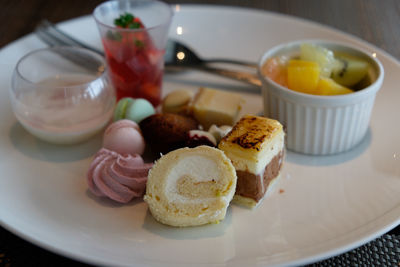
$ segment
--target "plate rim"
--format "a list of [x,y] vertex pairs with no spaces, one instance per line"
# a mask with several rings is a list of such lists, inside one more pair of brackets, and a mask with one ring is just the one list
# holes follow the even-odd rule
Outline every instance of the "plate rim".
[[[187,8],[198,9],[218,8],[222,11],[233,10],[243,12],[259,13],[260,15],[281,17],[286,20],[288,19],[295,22],[300,21],[310,25],[316,26],[322,29],[335,32],[349,39],[353,40],[377,51],[383,56],[400,68],[400,60],[390,54],[386,51],[366,41],[359,37],[335,28],[331,26],[307,19],[286,14],[253,8],[247,7],[200,4],[176,4],[182,7],[182,11]],[[339,248],[333,249],[311,256],[285,263],[290,265],[305,264],[320,261],[346,252],[362,245],[378,237],[394,228],[400,224],[400,213],[395,220],[388,223],[377,231],[373,231],[370,234]],[[0,225],[4,228],[12,233],[33,244],[59,255],[67,257],[71,259],[92,264],[110,264],[110,262],[86,257],[81,257],[81,255],[71,252],[64,248],[55,247],[50,244],[43,241],[33,235],[20,230],[5,222],[4,218],[0,218]],[[11,42],[0,48],[0,56],[8,49],[20,43],[25,42],[28,38],[32,37],[35,33],[29,33]],[[59,22],[57,25],[68,25],[76,21],[88,19],[92,15],[86,15]],[[363,227],[392,214],[392,210],[399,210],[400,206],[396,206],[383,216],[375,218],[371,221],[366,223]],[[264,262],[262,257],[260,260]],[[350,232],[357,231],[356,229]],[[152,260],[147,263],[152,263]],[[170,6],[176,6],[175,4]]]

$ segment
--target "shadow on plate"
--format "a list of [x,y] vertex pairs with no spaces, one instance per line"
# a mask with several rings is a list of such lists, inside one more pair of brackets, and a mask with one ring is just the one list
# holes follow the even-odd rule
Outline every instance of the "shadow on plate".
[[87,191],[86,189],[86,196],[101,206],[106,207],[118,208],[123,207],[128,207],[135,206],[135,205],[143,203],[143,198],[136,198],[131,201],[130,202],[125,204],[114,201],[106,197],[99,197],[95,195],[88,189]]
[[170,239],[181,240],[193,240],[209,238],[214,238],[219,236],[223,236],[228,228],[232,223],[232,213],[231,208],[229,206],[224,220],[217,224],[211,224],[199,226],[191,227],[174,227],[162,224],[155,220],[151,214],[149,210],[147,210],[144,223],[142,228],[148,231],[164,238]]
[[35,137],[26,131],[18,121],[10,129],[9,137],[13,146],[19,151],[30,158],[51,162],[72,162],[91,157],[101,148],[102,142],[102,137],[100,133],[87,141],[74,145],[57,145],[45,142]]
[[371,130],[369,127],[365,136],[360,143],[350,150],[345,152],[333,155],[323,156],[315,156],[302,154],[290,151],[287,151],[286,161],[297,164],[301,165],[314,166],[327,166],[338,165],[356,158],[363,154],[371,144],[372,136]]

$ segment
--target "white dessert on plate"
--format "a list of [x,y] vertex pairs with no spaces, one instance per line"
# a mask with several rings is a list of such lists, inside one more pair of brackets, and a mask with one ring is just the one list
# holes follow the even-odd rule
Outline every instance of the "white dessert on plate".
[[223,152],[217,149],[206,146],[201,146],[194,148],[183,148],[170,152],[159,159],[149,173],[145,197],[144,200],[148,203],[151,213],[158,222],[173,226],[194,226],[217,222],[224,219],[228,205],[232,199],[235,192],[237,178],[233,165]]

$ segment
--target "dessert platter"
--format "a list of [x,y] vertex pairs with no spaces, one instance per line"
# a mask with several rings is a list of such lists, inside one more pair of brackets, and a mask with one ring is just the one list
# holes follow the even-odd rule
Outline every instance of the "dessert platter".
[[[15,117],[7,93],[15,66],[23,54],[46,46],[32,33],[0,50],[1,73],[0,124],[0,222],[3,227],[31,242],[56,253],[90,264],[120,266],[244,266],[301,265],[334,256],[366,243],[400,224],[400,141],[400,128],[391,118],[400,111],[398,89],[400,64],[393,57],[361,40],[327,27],[295,18],[254,10],[215,6],[173,5],[174,13],[169,36],[189,45],[204,58],[221,57],[257,62],[266,51],[277,45],[298,40],[319,39],[351,45],[379,59],[385,71],[383,83],[376,97],[370,121],[363,139],[351,150],[329,155],[307,155],[284,149],[284,128],[277,120],[264,118],[264,103],[259,89],[223,78],[188,70],[163,74],[163,109],[172,113],[158,114],[148,102],[126,98],[118,102],[112,123],[106,130],[79,144],[57,145],[42,141],[27,132]],[[93,18],[88,16],[61,23],[59,28],[77,38],[101,50],[101,41]],[[203,147],[183,148],[176,138],[180,132],[168,123],[179,120],[190,136],[183,146],[195,147],[201,141],[219,148]],[[135,185],[134,189],[125,191],[117,184],[109,190],[105,174]],[[144,141],[147,145],[154,144],[160,153],[156,162],[148,162],[145,153]],[[191,107],[195,119],[182,116],[187,107],[179,105],[194,96]],[[227,129],[213,126],[213,112],[219,113],[218,119],[231,126]],[[249,195],[247,180],[257,181],[257,195]],[[124,175],[118,176],[118,171],[135,173],[137,179],[133,182],[124,180]],[[207,131],[197,130],[197,121],[201,124]],[[135,140],[121,145],[120,139]],[[216,179],[206,180],[217,172]],[[114,194],[113,189],[125,193]],[[116,161],[120,166],[110,167]],[[186,171],[194,175],[186,177]]]

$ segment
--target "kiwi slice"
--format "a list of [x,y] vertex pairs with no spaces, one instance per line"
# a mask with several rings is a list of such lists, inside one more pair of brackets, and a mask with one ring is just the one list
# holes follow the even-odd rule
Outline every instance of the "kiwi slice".
[[361,82],[359,82],[353,86],[353,90],[357,91],[365,88],[369,86],[377,79],[376,74],[373,70],[373,68],[371,67],[369,67],[367,73],[364,77],[364,78],[359,81]]
[[365,78],[369,70],[370,66],[368,62],[360,58],[350,55],[342,53],[336,53],[335,55],[336,61],[335,65],[332,70],[331,78],[336,82],[343,86],[350,87],[355,85]]

